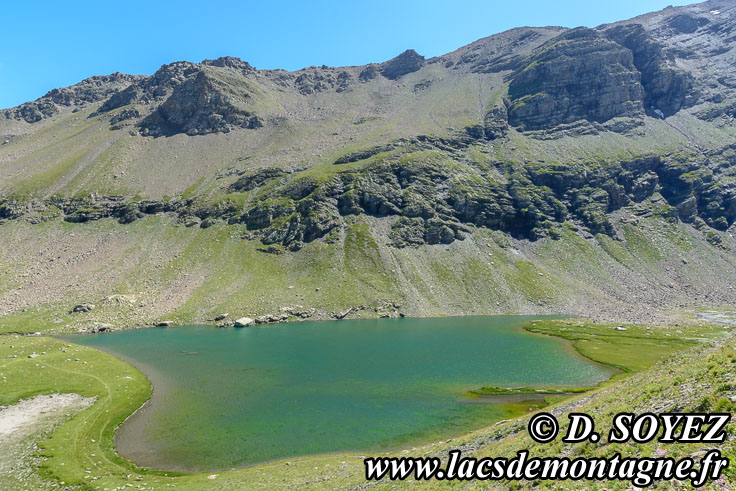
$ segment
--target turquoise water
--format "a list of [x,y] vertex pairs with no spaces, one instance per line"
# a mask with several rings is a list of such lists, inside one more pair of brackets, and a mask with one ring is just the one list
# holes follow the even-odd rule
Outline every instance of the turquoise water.
[[223,469],[285,457],[344,450],[377,450],[445,438],[487,425],[512,414],[508,405],[474,403],[466,391],[486,385],[509,386],[567,385],[587,386],[608,378],[612,371],[581,358],[561,339],[529,334],[518,328],[530,317],[502,316],[422,319],[393,319],[327,322],[307,322],[261,327],[220,329],[202,326],[148,329],[69,338],[75,342],[114,353],[138,366],[154,383],[153,401],[127,421],[117,434],[117,451],[138,464],[171,470]]

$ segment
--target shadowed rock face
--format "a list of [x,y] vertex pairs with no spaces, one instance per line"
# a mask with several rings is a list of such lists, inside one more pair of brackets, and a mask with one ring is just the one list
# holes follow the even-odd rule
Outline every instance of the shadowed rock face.
[[405,75],[419,70],[424,64],[425,58],[412,49],[410,49],[405,51],[396,57],[382,64],[379,72],[385,77],[391,80],[395,80]]
[[408,74],[419,70],[425,65],[425,58],[412,49],[409,49],[392,59],[381,64],[371,64],[366,66],[360,73],[358,78],[362,82],[366,82],[374,79],[381,75],[390,80],[396,80]]
[[228,132],[232,127],[255,128],[262,126],[260,119],[250,112],[241,108],[238,104],[248,100],[251,96],[246,92],[228,94],[218,81],[202,70],[194,77],[177,86],[167,100],[152,114],[141,123],[142,128],[152,135],[183,133],[191,135],[218,132]]
[[[142,134],[156,136],[184,133],[192,135],[220,132],[225,133],[236,127],[255,128],[262,126],[262,122],[255,114],[243,108],[251,97],[245,77],[256,70],[249,64],[233,57],[223,57],[213,60],[205,60],[200,65],[187,62],[178,62],[163,66],[152,76],[138,82],[115,94],[102,105],[99,112],[104,113],[132,104],[152,105],[154,110],[138,123]],[[216,77],[219,68],[241,79],[238,84],[232,86]],[[110,123],[139,117],[127,110],[112,117]],[[134,116],[128,118],[129,113]]]
[[523,67],[513,73],[509,89],[511,104],[509,108],[509,123],[525,130],[544,129],[582,119],[598,122],[604,122],[615,117],[634,117],[642,114],[644,93],[640,81],[640,74],[634,65],[633,56],[631,51],[590,29],[578,28],[565,33],[535,50]]
[[675,31],[679,33],[690,34],[694,32],[699,28],[709,23],[708,19],[702,17],[698,17],[686,14],[681,14],[674,16],[668,21],[668,25]]
[[100,107],[99,112],[104,113],[130,104],[139,103],[147,104],[158,100],[162,101],[172,93],[173,89],[201,70],[196,64],[188,62],[177,62],[164,65],[150,77],[146,77],[136,83],[113,95]]
[[[416,139],[401,146],[410,152],[424,152],[407,160],[397,156],[357,169],[343,171],[323,182],[276,168],[265,168],[243,174],[229,189],[235,192],[262,190],[262,199],[245,206],[226,201],[206,204],[191,198],[185,199],[130,201],[124,196],[81,198],[57,198],[26,204],[0,199],[0,220],[25,219],[39,221],[60,217],[68,222],[84,222],[113,217],[125,225],[151,213],[176,213],[185,224],[197,217],[195,223],[204,228],[217,221],[246,225],[250,238],[259,238],[264,245],[279,244],[294,250],[316,239],[335,240],[345,217],[356,214],[390,218],[392,222],[387,238],[394,247],[447,243],[463,239],[475,226],[504,231],[516,237],[534,240],[546,236],[556,237],[565,222],[573,222],[590,233],[616,235],[610,214],[624,207],[634,214],[649,215],[653,213],[692,224],[696,227],[726,230],[736,222],[736,184],[728,178],[736,168],[736,145],[705,157],[696,154],[643,157],[604,166],[592,164],[540,163],[512,166],[498,162],[494,170],[446,165],[446,154],[426,154],[426,150],[448,145],[453,142]],[[461,163],[469,141],[458,140],[453,155]]]
[[690,105],[695,100],[695,96],[691,94],[693,83],[693,76],[676,67],[670,58],[666,56],[661,46],[654,41],[638,23],[624,26],[618,26],[604,32],[607,37],[632,51],[634,65],[641,75],[641,82],[644,93],[644,107],[648,112],[659,109],[665,117],[675,114],[685,105]]

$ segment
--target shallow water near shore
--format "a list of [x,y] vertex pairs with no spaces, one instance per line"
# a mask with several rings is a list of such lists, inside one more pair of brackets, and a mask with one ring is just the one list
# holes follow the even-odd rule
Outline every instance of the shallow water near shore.
[[153,399],[120,428],[115,443],[120,454],[140,465],[170,470],[197,470],[230,468],[286,457],[337,451],[374,451],[448,438],[512,416],[519,411],[519,402],[478,404],[467,392],[482,386],[590,386],[608,378],[614,371],[580,357],[561,339],[531,334],[519,328],[535,317],[513,316],[393,319],[328,322],[306,322],[237,329],[194,326],[149,329],[83,336],[66,336],[67,340],[108,351],[134,364],[153,381]]

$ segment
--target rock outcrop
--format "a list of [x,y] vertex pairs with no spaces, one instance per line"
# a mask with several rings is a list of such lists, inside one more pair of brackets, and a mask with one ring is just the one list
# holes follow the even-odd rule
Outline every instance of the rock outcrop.
[[265,168],[243,174],[237,181],[230,186],[230,190],[236,192],[245,191],[249,191],[262,186],[269,182],[288,175],[290,173],[278,167],[274,167],[270,168]]
[[[736,182],[731,178],[736,168],[736,146],[727,146],[704,155],[694,150],[606,163],[527,162],[522,165],[499,162],[491,166],[468,164],[466,150],[471,144],[486,141],[482,127],[476,140],[464,135],[456,140],[419,137],[391,147],[403,150],[361,167],[339,171],[329,179],[318,181],[309,175],[291,174],[276,168],[253,171],[238,178],[228,189],[237,192],[267,189],[261,199],[246,206],[226,200],[178,199],[134,201],[127,197],[54,198],[25,205],[10,200],[0,201],[0,220],[26,219],[35,223],[42,217],[62,216],[65,221],[82,222],[112,217],[125,224],[154,213],[174,213],[183,224],[206,228],[218,222],[247,226],[247,238],[259,239],[273,253],[284,252],[279,248],[299,249],[302,244],[320,239],[330,242],[338,239],[346,216],[366,215],[391,219],[388,241],[396,247],[449,243],[462,239],[476,227],[483,227],[530,239],[559,235],[559,227],[568,222],[590,234],[615,234],[609,215],[626,206],[718,230],[727,230],[736,220]],[[644,207],[638,205],[648,200],[657,201]]]
[[[263,124],[262,120],[249,109],[252,97],[246,77],[256,70],[247,63],[232,57],[225,57],[214,60],[206,60],[201,64],[178,62],[162,66],[154,75],[142,79],[111,96],[100,108],[98,113],[103,114],[125,106],[138,105],[148,113],[142,120],[136,121],[143,135],[159,136],[180,133],[194,135],[229,131],[234,128],[260,128]],[[134,106],[112,115],[110,122],[114,124],[123,120],[138,119],[143,112]],[[234,85],[226,80],[226,76],[239,77],[240,83]]]
[[605,36],[632,51],[634,65],[641,75],[641,83],[643,91],[643,106],[649,113],[659,110],[664,118],[677,113],[683,106],[690,105],[696,100],[696,94],[692,94],[693,84],[693,77],[683,70],[676,67],[671,56],[667,56],[661,46],[651,38],[640,24],[632,24],[615,27],[604,31]]
[[163,101],[170,95],[175,87],[183,83],[190,77],[199,72],[197,65],[189,62],[176,62],[164,65],[152,75],[141,79],[107,99],[99,109],[99,113],[105,113],[124,106],[136,103],[145,104]]
[[81,304],[75,305],[71,311],[73,313],[86,313],[91,311],[95,309],[95,305],[91,303],[83,303]]
[[508,111],[509,123],[524,130],[546,129],[583,119],[596,122],[604,122],[616,117],[636,117],[642,115],[644,94],[640,81],[640,74],[634,65],[633,55],[630,50],[591,29],[577,28],[564,33],[536,49],[523,65],[512,74],[509,90],[510,105]]
[[263,126],[261,119],[251,112],[245,109],[251,96],[247,91],[232,92],[212,74],[202,70],[174,88],[171,95],[149,116],[140,123],[144,135],[165,135],[179,133],[193,135],[217,132],[227,132],[236,127],[253,129]]
[[396,57],[380,65],[379,72],[388,79],[393,80],[399,79],[405,75],[419,70],[425,64],[425,58],[412,49],[410,49],[405,51]]
[[5,110],[1,113],[8,119],[23,120],[28,123],[37,123],[58,113],[62,107],[69,107],[82,108],[89,104],[95,103],[104,100],[142,78],[143,77],[116,73],[105,76],[95,76],[88,78],[77,84],[66,88],[53,89],[37,100],[23,104],[15,108]]
[[293,82],[294,86],[300,94],[306,95],[333,90],[337,92],[341,92],[347,89],[353,80],[351,74],[345,70],[323,66],[321,67],[311,67],[301,70],[295,77]]
[[374,79],[380,75],[390,80],[396,80],[410,73],[416,72],[423,67],[426,61],[424,57],[420,55],[413,49],[409,49],[392,59],[380,64],[371,64],[367,66],[360,72],[358,77],[361,82],[366,82]]
[[238,71],[244,75],[251,74],[257,70],[249,63],[236,57],[229,56],[225,56],[212,60],[206,59],[202,61],[202,65],[224,68],[229,68]]

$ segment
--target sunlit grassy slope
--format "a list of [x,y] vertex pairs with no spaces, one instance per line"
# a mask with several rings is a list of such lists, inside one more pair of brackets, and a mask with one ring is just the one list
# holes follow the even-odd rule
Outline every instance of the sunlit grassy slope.
[[[733,254],[711,246],[701,232],[654,218],[642,220],[639,226],[623,225],[623,241],[601,236],[589,241],[565,229],[559,240],[545,239],[533,243],[513,241],[503,234],[479,228],[465,240],[446,245],[398,249],[386,245],[382,219],[349,218],[343,235],[331,245],[317,240],[295,253],[265,254],[257,241],[242,240],[242,227],[219,224],[206,229],[187,227],[165,216],[151,216],[124,227],[109,219],[83,224],[72,224],[54,220],[35,225],[13,220],[0,226],[5,247],[0,250],[0,304],[0,332],[74,331],[101,323],[111,323],[114,328],[139,326],[166,319],[184,323],[206,322],[221,313],[254,316],[277,312],[284,306],[315,308],[322,317],[354,307],[351,317],[374,316],[387,301],[398,305],[397,312],[417,316],[507,313],[596,314],[646,319],[650,312],[641,305],[680,311],[692,306],[692,296],[717,299],[720,293],[728,294],[736,264]],[[71,314],[71,307],[82,302],[93,302],[97,307],[90,313]]]

